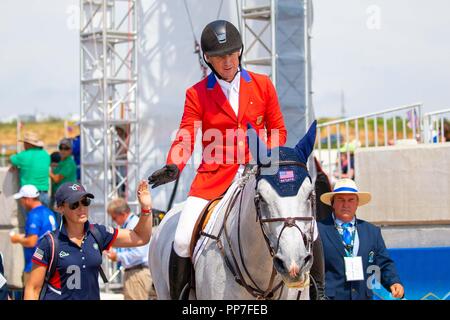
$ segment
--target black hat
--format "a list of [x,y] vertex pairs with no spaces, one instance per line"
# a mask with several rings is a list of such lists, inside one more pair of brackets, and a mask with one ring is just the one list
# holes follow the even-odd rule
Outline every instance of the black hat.
[[203,53],[209,56],[219,56],[233,53],[242,49],[243,45],[240,33],[233,24],[227,21],[223,20],[217,20],[210,23],[203,29],[201,37],[201,46]]
[[66,182],[60,186],[57,190],[55,194],[55,198],[57,206],[61,206],[65,202],[72,204],[78,202],[81,198],[86,197],[93,199],[94,195],[90,193],[86,192],[85,188],[80,184],[75,183],[71,182]]

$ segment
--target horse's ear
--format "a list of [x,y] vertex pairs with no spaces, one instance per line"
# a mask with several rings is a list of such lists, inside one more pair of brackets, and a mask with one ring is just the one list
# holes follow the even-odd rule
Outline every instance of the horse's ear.
[[295,147],[295,150],[299,157],[301,162],[305,163],[306,165],[309,156],[314,148],[316,136],[316,130],[317,122],[318,121],[314,120],[304,137],[299,141]]
[[254,164],[263,165],[270,165],[270,160],[271,150],[267,148],[267,145],[260,138],[257,133],[256,129],[249,123],[247,125],[247,141],[250,152],[252,156],[250,163]]

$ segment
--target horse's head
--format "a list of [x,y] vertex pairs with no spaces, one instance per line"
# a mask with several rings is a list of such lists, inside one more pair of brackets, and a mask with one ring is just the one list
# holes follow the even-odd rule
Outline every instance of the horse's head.
[[[259,158],[254,154],[272,154],[263,165],[258,159],[258,168],[255,200],[257,216],[260,222],[265,239],[271,253],[276,271],[280,274],[287,286],[292,287],[302,287],[307,285],[309,280],[308,274],[313,262],[312,251],[312,246],[315,223],[313,216],[314,195],[312,182],[306,166],[307,160],[314,147],[316,131],[316,123],[315,121],[306,134],[294,148],[278,147],[267,151],[264,144],[259,140],[257,152],[250,147],[254,160]],[[249,132],[249,136],[256,133]]]

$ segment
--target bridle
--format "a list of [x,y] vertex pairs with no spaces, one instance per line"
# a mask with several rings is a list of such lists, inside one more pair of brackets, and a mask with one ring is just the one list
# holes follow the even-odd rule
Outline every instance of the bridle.
[[[261,211],[261,202],[264,201],[260,194],[256,190],[254,200],[257,214],[255,218],[259,221],[264,237],[265,241],[273,258],[278,251],[280,239],[284,231],[288,228],[295,227],[300,233],[304,242],[305,247],[308,253],[310,253],[312,249],[314,226],[314,217],[297,217],[275,218],[263,218]],[[264,226],[265,223],[273,223],[275,222],[284,222],[283,227],[278,236],[275,249],[271,244]],[[280,166],[298,166],[304,168],[308,173],[308,169],[306,165],[300,162],[294,161],[280,161],[274,164]],[[303,232],[296,222],[297,221],[310,222],[310,228],[307,233]],[[310,201],[313,215],[315,211],[315,196],[314,191],[309,194],[308,200]],[[260,170],[258,170],[257,177],[260,175]]]
[[[247,268],[243,258],[240,237],[240,222],[243,194],[242,190],[232,198],[230,200],[226,209],[222,226],[217,236],[201,232],[201,235],[214,239],[228,268],[233,275],[236,282],[247,290],[251,295],[257,299],[272,299],[276,291],[281,288],[278,299],[280,299],[284,288],[284,284],[282,280],[274,286],[275,277],[277,273],[273,264],[272,271],[267,290],[261,289],[252,278]],[[311,252],[313,239],[314,221],[314,217],[298,217],[276,218],[263,218],[260,206],[263,200],[257,190],[258,182],[261,172],[260,170],[262,166],[258,166],[255,175],[257,182],[255,185],[255,194],[254,201],[256,209],[256,220],[259,222],[266,244],[273,259],[278,250],[281,236],[286,228],[296,227],[299,231],[307,249],[307,253]],[[238,216],[238,240],[239,256],[243,270],[252,283],[252,285],[247,283],[239,266],[236,256],[237,256],[232,247],[231,239],[226,226],[231,210],[240,196]],[[265,223],[284,222],[283,228],[277,238],[277,243],[275,248],[273,248],[267,235],[264,225]],[[308,172],[306,165],[300,162],[294,161],[279,161],[271,165],[286,166],[298,166],[303,168]],[[297,225],[296,221],[300,221],[311,222],[310,230],[308,230],[308,235]],[[221,238],[222,231],[225,238],[228,250],[230,252],[233,263],[231,263],[230,259],[226,253]],[[313,215],[315,211],[315,196],[313,191],[309,196]],[[298,297],[300,296],[300,291]]]

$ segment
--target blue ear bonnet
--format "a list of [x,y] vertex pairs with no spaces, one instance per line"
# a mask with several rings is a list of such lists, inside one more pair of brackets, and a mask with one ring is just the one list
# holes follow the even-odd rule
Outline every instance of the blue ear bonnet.
[[[283,165],[278,168],[277,174],[269,175],[264,173],[264,168],[261,168],[261,175],[259,175],[257,179],[258,183],[262,179],[266,180],[276,191],[279,196],[283,197],[296,196],[305,178],[308,177],[311,181],[308,171],[299,166],[291,165]],[[294,148],[282,147],[278,147],[271,150],[272,155],[279,153],[279,161],[295,161],[304,163]]]

